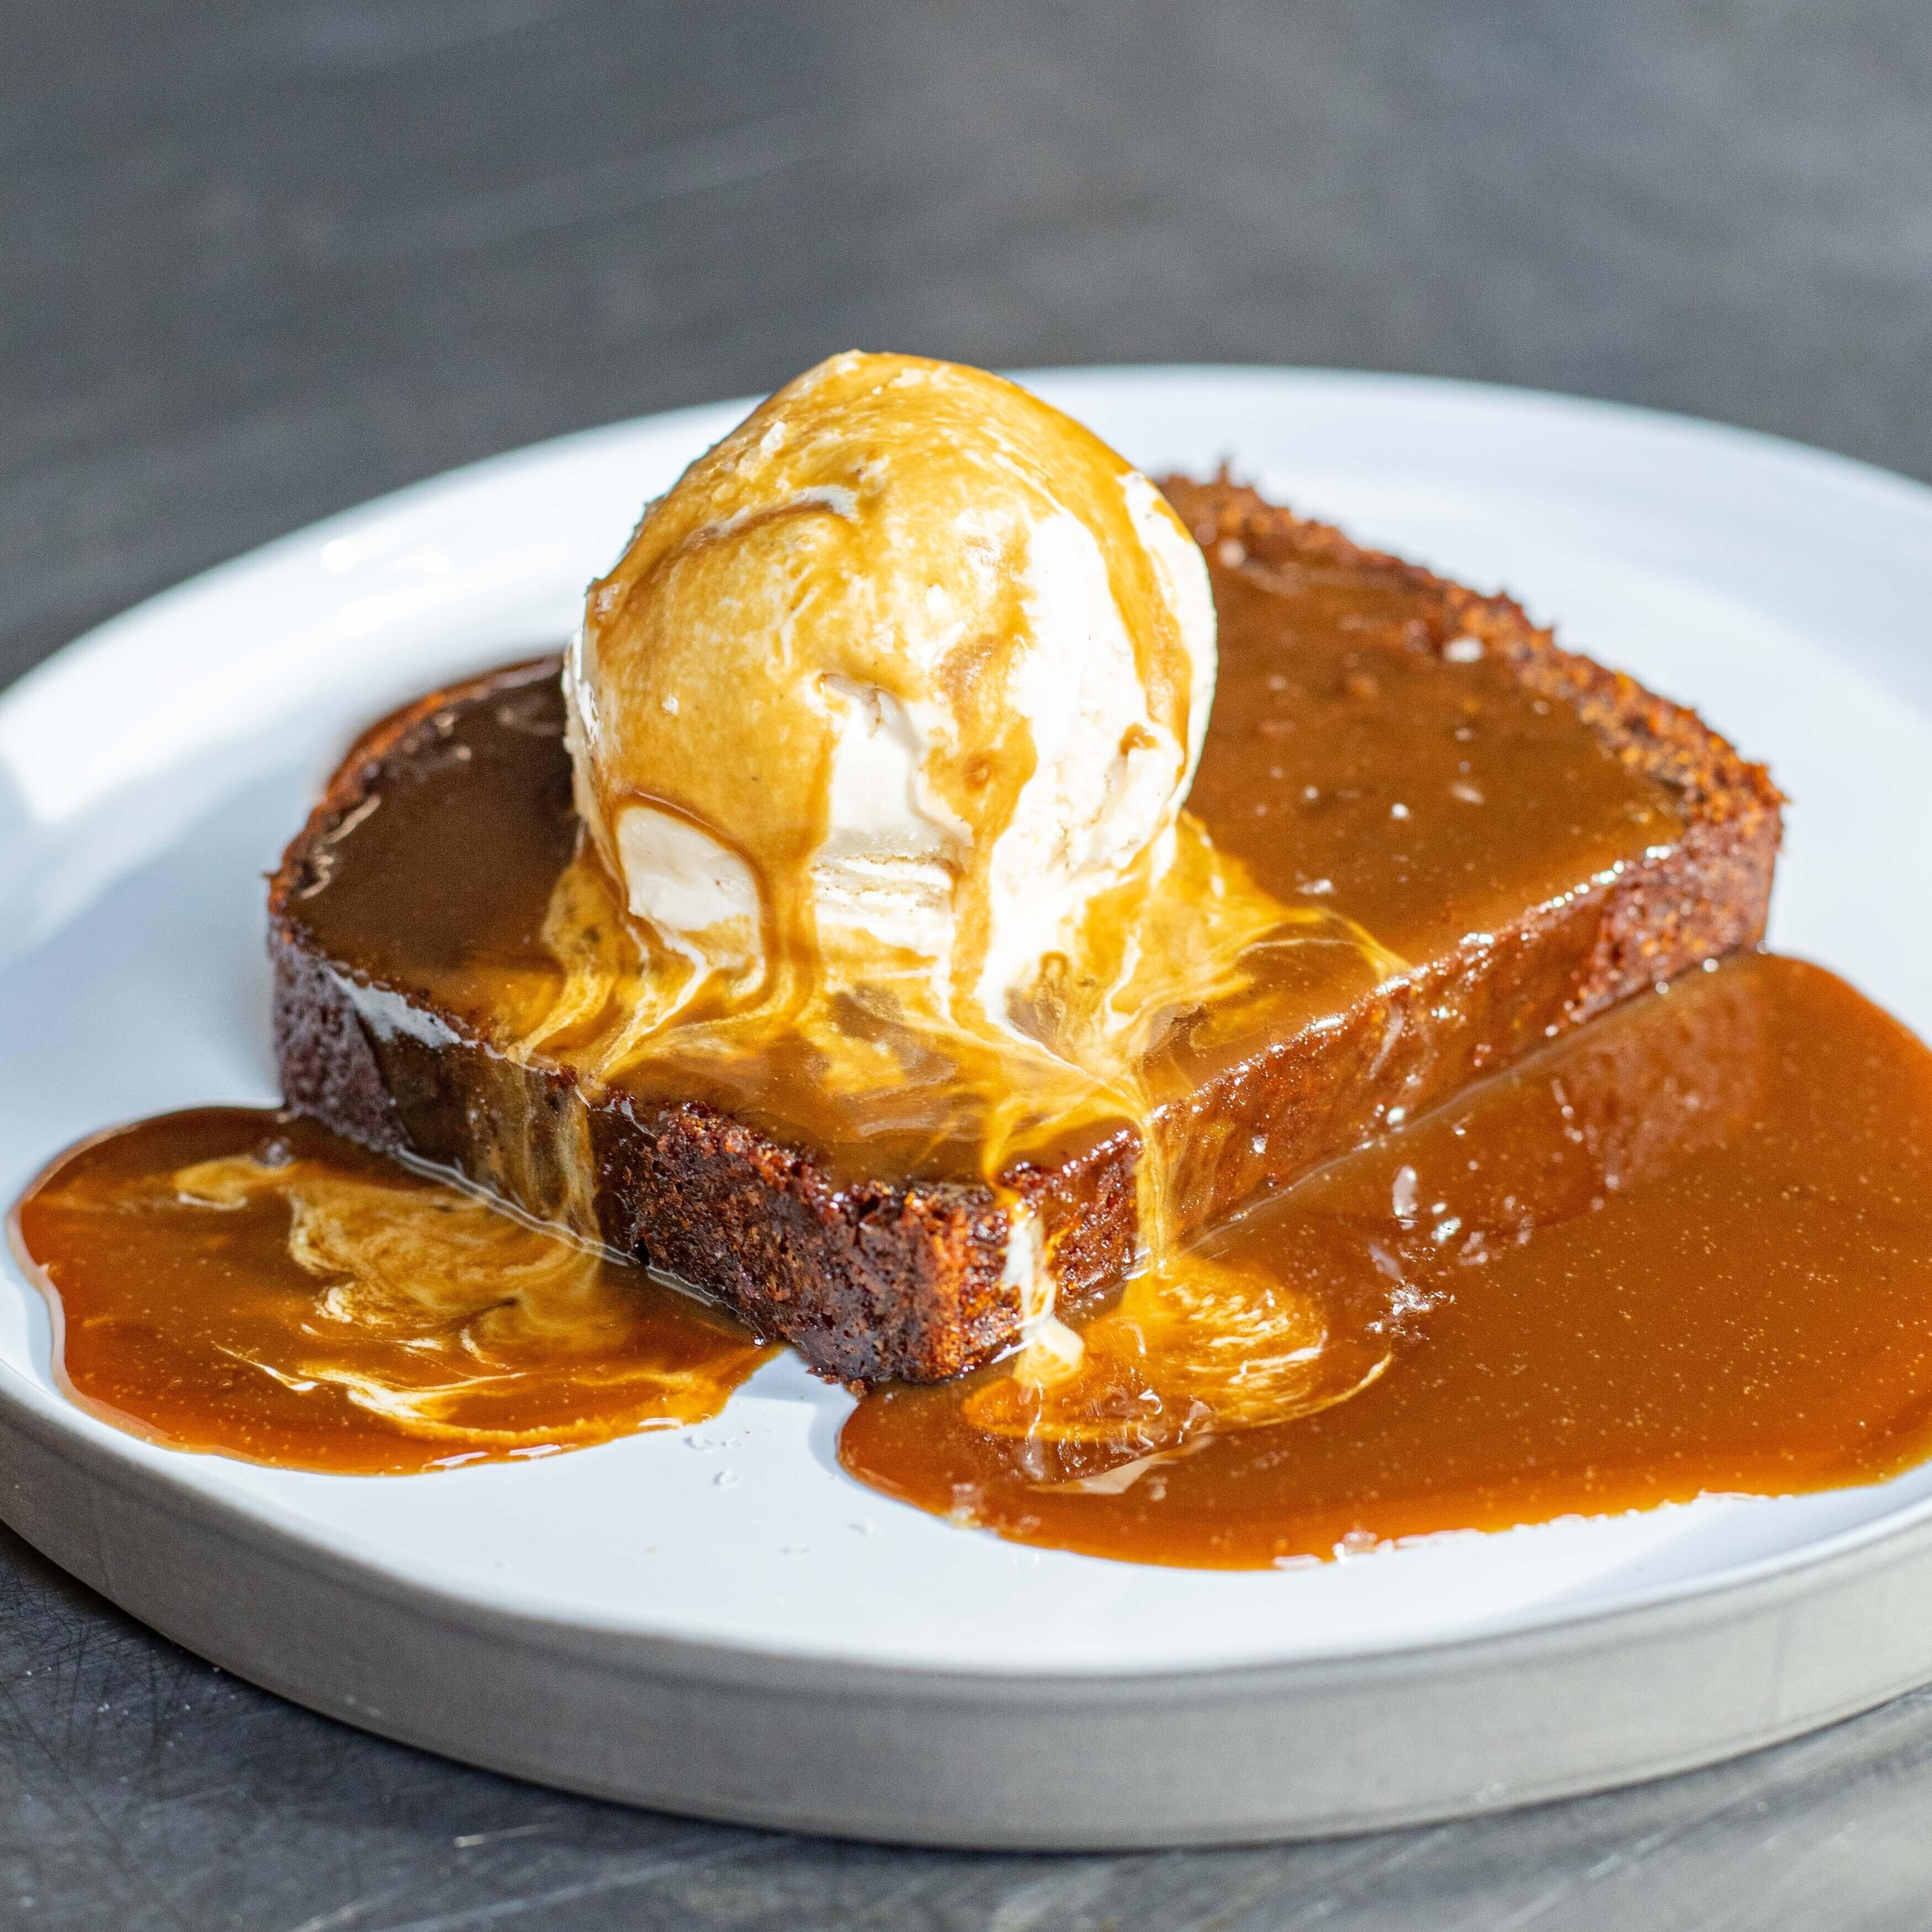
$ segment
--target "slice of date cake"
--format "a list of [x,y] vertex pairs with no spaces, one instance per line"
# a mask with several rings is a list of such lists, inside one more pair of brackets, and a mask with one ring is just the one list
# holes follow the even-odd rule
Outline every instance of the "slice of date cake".
[[[1356,947],[1308,948],[1302,992],[1258,1030],[1181,1010],[1165,1025],[1150,1086],[1180,1233],[1207,1225],[1648,986],[1761,938],[1780,827],[1775,788],[1688,711],[1556,644],[1508,599],[1482,597],[1221,482],[1163,486],[1208,556],[1221,632],[1214,722],[1187,808],[1267,893],[1373,938],[1375,970]],[[1136,1252],[1138,1132],[1126,1121],[1084,1128],[986,1184],[952,1141],[823,1136],[809,1114],[584,1072],[530,1040],[568,987],[545,922],[578,842],[556,659],[543,659],[437,692],[370,728],[350,751],[273,880],[270,901],[277,1043],[288,1106],[358,1141],[437,1166],[713,1295],[832,1378],[938,1380],[972,1368],[1014,1342],[1027,1309],[1020,1247],[1043,1242],[1064,1300],[1116,1282]]]

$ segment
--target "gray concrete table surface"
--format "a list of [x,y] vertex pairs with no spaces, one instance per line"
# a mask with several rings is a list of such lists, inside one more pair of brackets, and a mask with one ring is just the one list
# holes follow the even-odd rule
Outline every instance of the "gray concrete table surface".
[[[1441,372],[1640,401],[1779,431],[1922,476],[1932,475],[1932,19],[1924,0],[1692,0],[1120,3],[652,4],[635,0],[10,0],[0,60],[0,680],[137,598],[299,524],[454,464],[577,427],[771,385],[841,346],[905,347],[994,364],[1221,358]],[[1923,1924],[1932,1910],[1932,1696],[1918,1695],[1794,1744],[1686,1778],[1514,1815],[1322,1845],[1126,1857],[976,1857],[813,1842],[661,1817],[551,1794],[361,1736],[226,1678],[143,1630],[0,1534],[0,1923],[50,1927],[438,1932],[479,1927],[1087,1928],[1875,1927]]]

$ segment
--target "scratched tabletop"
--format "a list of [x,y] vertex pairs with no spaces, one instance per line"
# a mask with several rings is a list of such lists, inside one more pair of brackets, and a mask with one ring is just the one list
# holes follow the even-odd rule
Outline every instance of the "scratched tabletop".
[[[1924,0],[1349,2],[901,0],[680,5],[610,0],[10,0],[0,58],[0,682],[138,598],[294,526],[452,465],[586,424],[770,386],[846,346],[916,350],[991,364],[1212,358],[1442,372],[1631,400],[1747,424],[1932,476],[1932,12]],[[392,1745],[280,1702],[154,1636],[0,1532],[0,1924],[139,1932],[459,1932],[467,1928],[1849,1928],[1923,1925],[1932,1902],[1932,1696],[1916,1695],[1788,1746],[1672,1781],[1484,1820],[1297,1846],[1070,1858],[917,1852],[725,1828],[563,1796]]]

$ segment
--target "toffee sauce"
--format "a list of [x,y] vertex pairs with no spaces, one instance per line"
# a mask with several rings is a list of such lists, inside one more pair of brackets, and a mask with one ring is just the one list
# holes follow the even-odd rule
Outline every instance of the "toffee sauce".
[[657,1280],[338,1138],[314,1123],[266,1110],[213,1106],[161,1116],[93,1138],[58,1158],[16,1207],[10,1232],[54,1316],[56,1373],[71,1399],[104,1420],[166,1445],[286,1467],[347,1473],[404,1473],[544,1454],[710,1418],[771,1350],[725,1315]]
[[[1191,1301],[1154,1270],[1077,1312],[1078,1357],[1024,1352],[958,1384],[875,1389],[845,1424],[844,1467],[881,1492],[1014,1540],[1142,1562],[1252,1568],[1420,1536],[1641,1507],[1713,1490],[1779,1493],[1880,1480],[1932,1453],[1932,1053],[1838,980],[1794,962],[1752,956],[1637,998],[1420,1119],[1278,1192],[1198,1244]],[[75,1400],[118,1425],[168,1444],[312,1469],[406,1472],[560,1449],[713,1414],[766,1352],[730,1319],[668,1287],[291,1118],[224,1108],[166,1117],[95,1138],[58,1160],[14,1211],[14,1238],[54,1306],[58,1372]],[[1222,638],[1220,698],[1190,808],[1222,852],[1284,903],[1325,908],[1416,966],[1530,905],[1577,900],[1682,836],[1672,794],[1615,758],[1566,707],[1541,704],[1452,625],[1439,595],[1401,574],[1222,557],[1210,548]],[[351,813],[323,844],[302,907],[328,957],[508,1041],[549,1024],[572,989],[545,924],[578,844],[555,677],[536,668],[489,704],[440,715],[374,812]],[[942,1058],[883,1120],[832,1106],[810,1077],[752,1056],[680,1087],[818,1153],[834,1175],[970,1176],[980,1134]],[[1287,1006],[1336,1012],[1367,986],[1359,946],[1302,947]],[[1239,1029],[1198,1048],[1183,1027],[1151,1071],[1191,1088],[1249,1048]],[[659,1073],[621,1076],[643,1098]]]
[[1440,1110],[1322,1169],[1208,1238],[1201,1250],[1304,1300],[1345,1399],[1271,1426],[1232,1427],[1210,1412],[1219,1394],[1161,1328],[1111,1340],[1095,1372],[1094,1341],[1108,1313],[1076,1318],[1089,1343],[1079,1406],[1055,1400],[1046,1431],[1030,1426],[1043,1407],[1005,1361],[952,1384],[880,1386],[862,1400],[840,1440],[848,1472],[890,1496],[1016,1541],[1148,1563],[1250,1568],[1333,1556],[1429,1535],[1618,1512],[1716,1492],[1778,1495],[1882,1480],[1932,1453],[1932,1052],[1835,976],[1790,958],[1750,955],[1639,998]]

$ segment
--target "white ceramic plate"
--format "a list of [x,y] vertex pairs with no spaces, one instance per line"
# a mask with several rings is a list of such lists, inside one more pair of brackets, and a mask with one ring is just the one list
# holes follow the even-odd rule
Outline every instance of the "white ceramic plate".
[[[891,1837],[1004,1844],[1134,1844],[1334,1829],[1515,1802],[1694,1762],[1818,1722],[1932,1676],[1932,1467],[1874,1488],[1772,1502],[1720,1501],[1448,1541],[1287,1574],[1183,1572],[1021,1550],[884,1501],[838,1472],[833,1444],[849,1401],[784,1358],[761,1371],[713,1424],[524,1464],[375,1480],[285,1472],[155,1449],[76,1412],[54,1391],[39,1298],[10,1271],[0,1283],[0,1513],[68,1567],[192,1647],[309,1703],[434,1748],[580,1788],[714,1814]],[[648,497],[742,412],[735,403],[614,427],[480,464],[301,532],[152,602],[68,648],[0,701],[0,1189],[10,1197],[56,1148],[105,1124],[192,1102],[273,1100],[261,881],[353,728],[444,676],[556,644]],[[1413,379],[1225,369],[1049,374],[1028,380],[1150,471],[1232,464],[1270,494],[1479,586],[1508,588],[1570,644],[1693,705],[1773,770],[1793,798],[1772,940],[1834,968],[1922,1033],[1932,1034],[1932,895],[1900,886],[1928,877],[1932,761],[1932,490],[1822,454],[1709,424],[1548,397]]]

